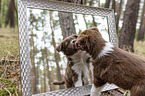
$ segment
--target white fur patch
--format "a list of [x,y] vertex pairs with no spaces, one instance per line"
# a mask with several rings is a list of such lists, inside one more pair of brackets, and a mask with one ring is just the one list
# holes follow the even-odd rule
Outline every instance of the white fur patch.
[[78,76],[78,80],[79,81],[75,82],[75,87],[83,86],[82,85],[82,81],[81,74],[79,74]]
[[99,55],[98,57],[100,58],[101,57],[108,54],[109,52],[110,54],[113,50],[114,52],[113,47],[114,47],[110,42],[106,42],[108,43],[105,43],[105,45],[103,49]]
[[91,56],[88,55],[90,54],[88,54],[84,51],[80,51],[74,54],[74,55],[70,57],[74,63],[73,67],[72,65],[72,70],[76,71],[74,72],[78,74],[78,80],[75,84],[75,87],[82,86],[82,81],[81,74],[82,76],[82,72],[86,78],[87,77],[89,72],[88,66],[90,65],[85,61]]
[[103,85],[103,86],[96,88],[94,84],[92,84],[91,92],[91,96],[100,96],[101,95],[101,91],[102,91],[106,84]]

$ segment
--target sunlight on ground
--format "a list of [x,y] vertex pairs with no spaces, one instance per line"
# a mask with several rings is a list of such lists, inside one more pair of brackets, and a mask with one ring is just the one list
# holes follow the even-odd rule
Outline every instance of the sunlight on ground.
[[134,45],[135,47],[135,53],[140,56],[144,58],[145,58],[145,41],[143,42],[140,41],[140,42],[135,41]]
[[19,51],[18,36],[18,32],[17,28],[13,29],[15,28],[0,28],[0,59],[2,59],[4,57],[8,56],[12,56],[16,57],[19,55]]

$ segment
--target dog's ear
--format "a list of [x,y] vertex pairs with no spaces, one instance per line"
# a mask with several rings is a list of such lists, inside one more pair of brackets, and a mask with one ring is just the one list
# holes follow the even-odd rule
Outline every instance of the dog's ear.
[[70,40],[74,39],[72,38],[77,39],[78,35],[76,34],[74,34],[66,38],[55,48],[58,52],[63,51],[65,51],[67,47],[70,43]]
[[55,48],[58,52],[62,51],[63,47],[63,43],[61,43]]
[[98,28],[96,27],[92,27],[91,30],[98,31],[99,32]]

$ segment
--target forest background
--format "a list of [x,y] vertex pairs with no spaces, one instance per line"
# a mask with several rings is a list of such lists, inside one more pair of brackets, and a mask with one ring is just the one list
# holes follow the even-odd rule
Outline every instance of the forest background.
[[[17,0],[0,0],[0,63],[1,61],[0,68],[0,96],[4,96],[13,95],[19,96],[21,94],[20,77],[19,51],[18,29],[18,25],[17,4]],[[93,0],[77,1],[65,0],[64,2],[81,4],[84,5],[96,7],[110,8],[114,10],[115,16],[117,35],[118,35],[119,47],[127,51],[132,52],[144,58],[145,58],[145,4],[145,0]],[[57,58],[61,57],[60,56],[57,52],[51,53],[46,47],[40,50],[34,48],[37,48],[32,44],[34,50],[30,50],[33,51],[41,51],[41,54],[45,54],[46,57],[40,57],[41,59],[39,62],[31,67],[31,72],[34,76],[35,77],[31,77],[32,81],[32,93],[39,93],[51,91],[61,89],[65,87],[63,86],[55,86],[51,85],[51,82],[57,80],[61,81],[63,79],[63,75],[61,70],[65,70],[65,68],[61,66],[60,62]],[[50,65],[52,63],[48,63],[49,59],[47,62],[46,56],[47,58],[49,56],[46,53],[55,57],[55,58],[51,61],[57,65],[55,67]],[[51,35],[50,39],[51,43],[54,48],[57,44],[54,37],[53,36],[56,34],[52,32]],[[70,33],[64,33],[63,39],[64,38],[73,33],[74,32]],[[63,19],[64,15],[65,14],[61,13],[60,12],[59,17]],[[41,63],[45,64],[46,68],[38,68],[41,67]],[[33,21],[35,17],[34,14],[31,14],[32,20]],[[36,75],[34,69],[38,69]],[[53,22],[57,25],[54,26],[58,26],[56,21]],[[95,27],[95,24],[93,21],[89,23],[93,23]],[[66,29],[62,27],[60,28],[64,30]],[[70,32],[67,29],[66,32]],[[32,64],[35,61],[31,61]],[[49,72],[52,75],[48,75]],[[52,70],[47,70],[50,69]],[[57,74],[52,74],[55,73]]]

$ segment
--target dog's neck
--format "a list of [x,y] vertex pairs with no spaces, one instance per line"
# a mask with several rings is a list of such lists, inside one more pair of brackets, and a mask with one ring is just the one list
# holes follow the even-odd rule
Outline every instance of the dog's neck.
[[86,61],[90,58],[89,54],[88,54],[84,51],[78,51],[78,52],[71,56],[68,57],[72,59],[71,60],[73,63],[74,64],[71,68],[73,71],[74,69],[74,72],[78,75],[78,79],[76,83],[75,82],[75,87],[80,86],[82,86],[82,78],[83,80],[82,75],[85,76],[87,76],[89,72],[88,68],[89,64],[90,63]]
[[98,56],[98,58],[100,58],[105,55],[107,55],[107,54],[112,52],[113,50],[114,52],[113,47],[114,47],[110,42],[106,42],[104,48],[103,49]]
[[78,74],[82,73],[83,72],[85,76],[88,74],[88,65],[89,65],[87,61],[88,58],[90,57],[89,54],[88,54],[84,51],[78,51],[78,52],[68,58],[71,58],[73,63],[75,64],[72,66],[72,69]]
[[[113,51],[113,47],[115,47],[109,42],[104,42],[104,45],[103,43],[99,44],[94,44],[90,45],[90,49],[92,50],[87,50],[87,52],[91,55],[93,60],[95,60],[104,56],[107,55],[107,54],[112,52]],[[97,58],[96,59],[96,57],[97,57]]]

